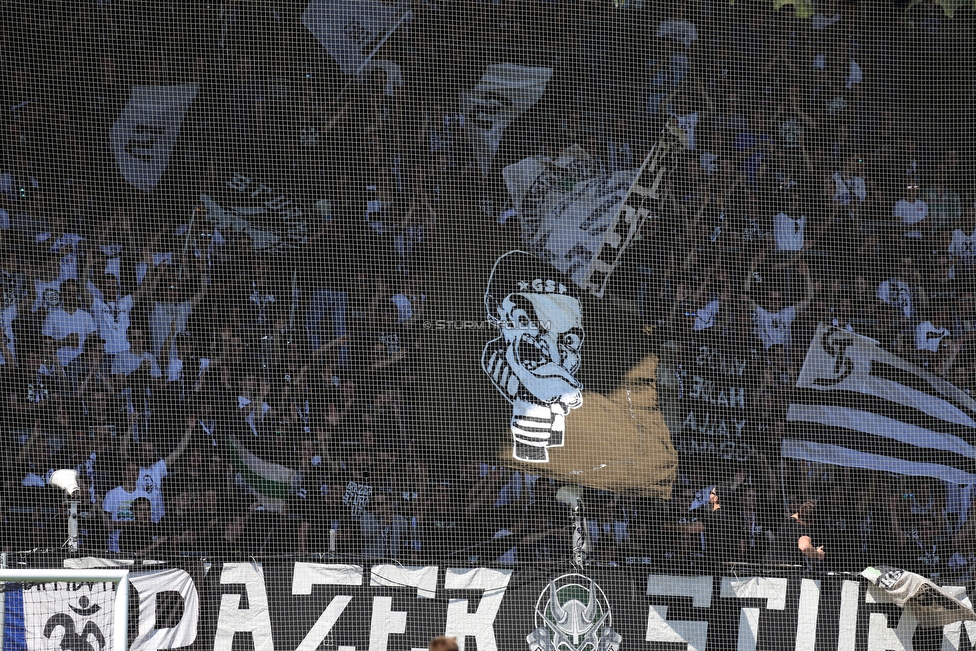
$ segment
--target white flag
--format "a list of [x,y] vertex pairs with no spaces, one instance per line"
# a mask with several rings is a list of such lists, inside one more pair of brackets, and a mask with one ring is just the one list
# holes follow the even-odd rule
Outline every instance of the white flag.
[[889,599],[898,606],[913,611],[920,625],[931,627],[941,627],[960,621],[976,621],[976,615],[970,607],[960,601],[946,590],[922,576],[901,569],[883,565],[868,567],[860,574],[883,590]]
[[58,651],[90,648],[113,649],[113,622],[116,584],[109,582],[95,582],[89,583],[56,581],[48,583],[25,584],[23,592],[24,624],[28,651]]
[[373,55],[380,44],[403,22],[412,18],[412,13],[407,9],[409,2],[390,3],[379,0],[311,0],[303,15],[303,23],[336,61],[344,73],[354,75],[376,68],[383,69],[387,74],[387,93],[392,92],[393,85],[403,85],[399,65],[389,61],[372,59]]
[[487,175],[505,129],[540,99],[552,75],[552,69],[544,67],[524,67],[509,63],[490,65],[473,91],[461,92],[461,108],[467,119],[468,136],[483,174]]
[[622,171],[609,176],[603,175],[588,154],[578,144],[565,149],[555,161],[545,157],[531,157],[504,168],[503,175],[522,227],[523,246],[569,276],[578,286],[585,287],[584,279],[592,261],[601,249],[609,228],[623,203],[629,189],[637,175],[637,170]]
[[128,183],[147,192],[152,191],[159,182],[167,167],[179,134],[180,128],[190,105],[197,95],[198,87],[195,83],[175,86],[134,86],[128,103],[110,131],[110,141],[119,169]]

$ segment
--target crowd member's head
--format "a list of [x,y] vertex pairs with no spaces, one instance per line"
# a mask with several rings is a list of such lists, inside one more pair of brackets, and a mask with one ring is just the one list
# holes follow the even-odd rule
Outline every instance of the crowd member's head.
[[429,647],[429,651],[458,651],[459,648],[455,637],[439,636],[430,641]]

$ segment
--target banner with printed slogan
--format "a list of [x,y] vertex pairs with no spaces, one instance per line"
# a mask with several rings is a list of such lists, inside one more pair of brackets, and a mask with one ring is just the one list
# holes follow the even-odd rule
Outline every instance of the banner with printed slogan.
[[509,63],[490,65],[472,91],[462,92],[460,98],[462,111],[467,118],[467,134],[482,174],[487,175],[499,147],[504,131],[541,98],[552,75],[552,69],[544,67],[524,67]]
[[[878,566],[863,573],[841,572],[816,575],[753,576],[742,566],[733,573],[668,573],[639,555],[620,558],[619,565],[593,564],[584,574],[538,562],[519,544],[519,563],[512,567],[474,567],[446,562],[415,565],[387,562],[369,565],[351,557],[331,562],[246,559],[235,562],[207,561],[205,572],[189,559],[160,571],[131,572],[130,623],[134,625],[138,606],[138,628],[130,626],[129,651],[252,649],[256,651],[338,649],[421,651],[437,635],[456,637],[462,649],[484,651],[613,651],[643,649],[790,651],[860,650],[920,650],[974,651],[976,627],[970,599],[976,584],[949,579],[942,585],[897,569]],[[7,587],[3,642],[5,651],[111,651],[110,626],[97,618],[112,605],[95,596],[104,584],[61,583],[57,592]],[[25,629],[21,600],[47,606],[33,609]],[[80,559],[104,564],[108,559]]]
[[307,6],[302,19],[305,26],[336,61],[343,72],[350,75],[365,73],[373,69],[383,69],[387,74],[386,94],[391,94],[394,85],[399,86],[403,84],[399,66],[391,61],[373,58],[379,47],[400,25],[412,19],[412,13],[409,9],[409,0],[397,3],[378,0],[312,0]]
[[185,116],[198,91],[197,83],[171,86],[132,86],[130,98],[125,108],[110,130],[110,143],[120,171],[129,184],[146,192],[151,192],[159,182],[168,166]]

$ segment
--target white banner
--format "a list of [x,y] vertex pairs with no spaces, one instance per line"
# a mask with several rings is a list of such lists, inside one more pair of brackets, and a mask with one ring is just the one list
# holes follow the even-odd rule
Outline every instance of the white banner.
[[482,173],[486,175],[496,154],[505,129],[540,99],[552,75],[552,69],[544,67],[524,67],[508,63],[489,66],[474,90],[461,93],[461,108],[467,119],[467,133]]
[[382,68],[387,74],[387,92],[391,91],[393,85],[403,85],[399,66],[390,61],[372,59],[374,52],[398,26],[413,17],[408,9],[409,1],[395,3],[378,0],[311,0],[303,15],[303,23],[336,61],[344,73],[354,75],[376,68]]
[[[176,567],[155,572],[129,574],[129,579],[138,596],[139,609],[138,634],[130,648],[146,651],[155,651],[159,649],[176,649],[188,646],[196,640],[200,609],[199,597],[193,578],[185,571]],[[179,593],[182,600],[182,607],[176,608],[170,607],[170,611],[181,614],[178,621],[164,621],[160,614],[163,610],[158,598],[159,593]]]
[[152,191],[159,182],[167,167],[179,134],[180,128],[190,105],[197,95],[198,87],[195,83],[173,86],[132,86],[129,102],[110,130],[110,143],[120,170],[126,181],[135,187],[148,192]]
[[285,252],[305,244],[307,231],[306,218],[308,211],[297,198],[273,185],[236,171],[228,175],[225,180],[212,186],[208,192],[200,195],[200,206],[206,211],[205,216],[222,235],[229,237],[237,233],[244,232],[250,237],[254,251],[265,253]]
[[504,168],[503,175],[520,221],[524,247],[565,273],[579,286],[602,298],[611,274],[620,263],[623,253],[638,234],[643,223],[650,215],[652,207],[660,198],[659,193],[676,164],[676,155],[688,147],[687,133],[672,119],[638,170],[619,171],[611,175],[603,174],[600,168],[578,144],[564,150],[556,160],[545,157],[531,157]]
[[113,648],[113,613],[116,583],[108,582],[90,583],[57,581],[48,583],[26,583],[23,592],[23,604],[25,633],[24,637],[28,651],[55,651],[92,649],[103,651]]
[[959,621],[976,621],[976,615],[969,605],[963,603],[948,591],[923,576],[890,566],[879,565],[878,567],[869,567],[860,573],[879,588],[883,589],[888,599],[900,607],[909,609],[916,617],[921,625],[931,627],[943,627]]

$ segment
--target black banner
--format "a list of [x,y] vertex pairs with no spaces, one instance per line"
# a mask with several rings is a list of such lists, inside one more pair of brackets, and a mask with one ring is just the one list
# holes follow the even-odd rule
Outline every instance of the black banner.
[[[176,648],[270,651],[277,649],[312,651],[319,649],[389,651],[426,649],[430,638],[444,633],[457,637],[462,649],[482,651],[615,651],[622,649],[800,650],[974,649],[976,622],[959,622],[940,628],[920,628],[913,612],[895,606],[884,591],[856,575],[794,576],[684,576],[661,574],[635,567],[599,568],[585,573],[502,568],[407,567],[395,564],[261,563],[254,561],[131,572],[129,648],[134,651]],[[24,623],[57,621],[59,629],[93,633],[95,616],[81,612],[74,602],[89,604],[90,584],[65,583],[63,596],[57,588],[25,590],[21,599],[7,591],[4,649],[12,651],[58,648],[57,633],[48,637],[24,629]],[[973,584],[946,589],[967,604]],[[26,611],[36,610],[38,594],[45,600],[43,617]]]
[[688,340],[683,343],[679,376],[682,420],[677,432],[672,432],[673,442],[680,455],[699,460],[718,460],[744,462],[749,458],[755,438],[756,379],[759,362],[749,351],[700,340]]

